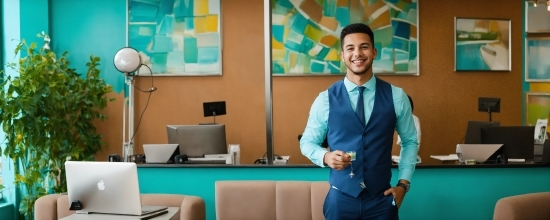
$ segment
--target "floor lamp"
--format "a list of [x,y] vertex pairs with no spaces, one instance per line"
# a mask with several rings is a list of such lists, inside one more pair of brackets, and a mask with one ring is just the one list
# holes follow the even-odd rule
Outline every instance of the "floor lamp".
[[[141,57],[138,51],[133,48],[128,47],[124,47],[117,51],[114,57],[114,64],[117,70],[121,72],[125,75],[125,83],[128,89],[128,105],[124,105],[123,112],[123,142],[122,151],[123,161],[129,162],[129,156],[134,154],[133,138],[134,134],[134,101],[133,78],[137,70],[141,67],[142,63]],[[128,132],[126,132],[126,126],[128,126]],[[127,118],[126,115],[126,111],[128,111]],[[128,110],[125,108],[128,107]]]

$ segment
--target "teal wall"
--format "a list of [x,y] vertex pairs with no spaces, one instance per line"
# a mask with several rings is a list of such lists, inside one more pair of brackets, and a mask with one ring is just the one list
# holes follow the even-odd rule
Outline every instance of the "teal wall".
[[9,203],[0,203],[0,219],[7,219],[5,220],[11,219],[15,219],[14,212],[15,211],[14,208],[13,204]]
[[[35,36],[42,31],[49,32],[49,0],[10,0],[8,1],[2,1],[2,35],[2,50],[3,54],[2,65],[4,67],[6,63],[17,62],[20,56],[13,53],[17,45],[21,39],[25,39],[28,43],[33,42],[42,43],[42,39]],[[7,158],[2,157],[2,176],[3,184],[7,189],[3,191],[5,203],[0,204],[0,219],[18,219],[18,215],[16,215],[18,208],[18,203],[20,196],[14,187],[14,171],[13,162]],[[16,71],[5,67],[6,75],[13,76],[19,75]],[[4,140],[5,134],[0,130],[0,140]]]
[[[550,167],[530,168],[466,168],[421,168],[416,170],[412,180],[411,189],[407,195],[400,211],[400,219],[404,220],[431,219],[492,219],[494,207],[498,199],[508,196],[541,191],[550,191]],[[206,203],[207,219],[215,220],[215,182],[219,180],[289,180],[322,181],[328,180],[328,169],[316,168],[285,168],[263,167],[259,166],[250,168],[234,167],[196,167],[160,168],[142,167],[138,168],[138,175],[141,193],[169,193],[200,196]],[[393,180],[397,179],[397,169],[393,169]]]
[[51,29],[50,33],[52,40],[52,50],[60,53],[68,50],[72,68],[76,68],[77,72],[82,73],[87,70],[86,64],[89,60],[90,54],[101,57],[100,68],[100,76],[109,84],[113,86],[113,90],[118,93],[122,92],[125,86],[124,79],[124,75],[116,70],[113,63],[114,56],[118,49],[126,46],[126,0],[81,0],[77,1],[57,0],[50,0],[50,9]]
[[[17,42],[11,39],[21,40],[20,13],[20,0],[13,0],[11,1],[2,1],[2,28],[4,28],[2,31],[3,35],[2,42],[2,53],[4,53],[4,57],[2,65],[3,67],[8,62],[15,62],[20,56],[14,56],[13,52],[15,49]],[[13,214],[18,209],[14,206],[16,199],[16,195],[13,187],[14,177],[14,173],[12,161],[7,158],[2,156],[2,178],[3,184],[6,188],[3,193],[5,203],[1,205],[0,212],[0,219],[17,219]],[[5,75],[16,75],[17,73],[9,68],[5,68]],[[0,130],[0,140],[5,140],[5,135],[3,130]],[[3,143],[0,147],[4,148]]]

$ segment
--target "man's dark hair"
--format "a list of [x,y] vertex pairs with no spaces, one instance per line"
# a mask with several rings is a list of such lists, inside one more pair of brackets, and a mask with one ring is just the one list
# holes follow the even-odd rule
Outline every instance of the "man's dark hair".
[[411,107],[411,113],[414,109],[414,106],[412,98],[408,95],[407,94]]
[[370,27],[365,24],[361,23],[352,23],[354,24],[350,24],[343,28],[340,35],[340,39],[342,50],[343,48],[343,41],[346,35],[347,36],[349,34],[358,33],[362,33],[366,34],[370,37],[372,46],[374,47],[374,36],[373,32]]

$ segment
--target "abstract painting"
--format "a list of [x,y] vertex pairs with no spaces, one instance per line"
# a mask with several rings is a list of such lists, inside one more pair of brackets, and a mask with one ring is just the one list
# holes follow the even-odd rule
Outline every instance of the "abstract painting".
[[526,6],[525,21],[526,33],[550,33],[550,22],[546,22],[550,20],[550,13],[548,12],[546,4],[539,4],[535,8],[532,2],[527,1],[525,2]]
[[[134,48],[140,52],[143,63],[151,67],[153,75],[161,76],[204,75],[221,75],[222,59],[222,50],[220,24],[220,0],[128,0],[128,46]],[[140,70],[140,75],[149,74],[142,66]]]
[[510,71],[511,67],[510,20],[483,19],[461,18],[455,18],[455,71]]
[[528,92],[526,95],[526,126],[535,126],[538,119],[548,118],[550,113],[550,93],[545,93]]
[[550,38],[546,37],[546,38],[527,37],[525,43],[526,43],[525,50],[526,50],[525,57],[525,81],[530,82],[550,82],[550,64],[548,61],[548,57],[550,57]]
[[363,23],[369,25],[374,33],[374,46],[378,50],[378,54],[373,64],[373,73],[378,74],[407,75],[418,74],[418,0],[412,0],[276,0],[272,0],[272,37],[272,65],[273,75],[319,75],[342,74],[346,73],[346,65],[340,60],[341,46],[339,37],[342,29],[350,23]]

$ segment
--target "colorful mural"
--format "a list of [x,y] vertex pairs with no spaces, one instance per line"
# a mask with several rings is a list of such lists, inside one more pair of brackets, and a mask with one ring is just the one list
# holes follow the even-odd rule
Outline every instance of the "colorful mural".
[[417,74],[418,58],[418,45],[417,0],[280,0],[272,0],[272,59],[274,75],[333,74],[345,74],[346,67],[341,61],[340,56],[341,48],[339,36],[342,29],[347,25],[353,23],[365,23],[373,29],[376,47],[378,51],[378,55],[373,65],[373,73],[396,74]]
[[526,82],[550,82],[550,63],[547,62],[548,58],[550,55],[550,37],[527,37],[525,51],[526,49],[525,58],[526,68],[525,70]]
[[547,119],[550,115],[550,93],[545,93],[528,92],[526,95],[526,108],[527,106],[526,115],[526,126],[535,126],[538,119]]
[[467,18],[455,18],[455,71],[511,71],[511,66],[510,61],[511,57],[510,26],[510,20],[473,19]]
[[129,0],[129,26],[128,30],[129,46],[138,50],[144,58],[144,63],[151,67],[154,75],[221,75],[221,51],[220,12],[220,0]]

